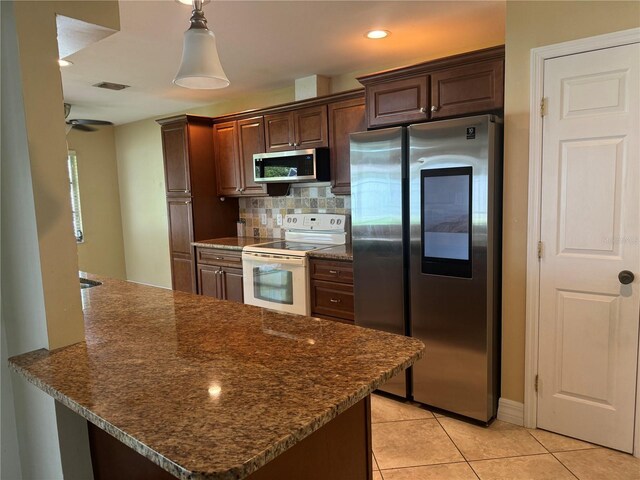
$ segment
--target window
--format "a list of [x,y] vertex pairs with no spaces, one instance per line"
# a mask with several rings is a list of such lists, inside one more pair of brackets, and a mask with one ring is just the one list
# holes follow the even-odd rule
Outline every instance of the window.
[[73,224],[76,240],[80,244],[84,239],[81,212],[77,166],[77,159],[75,151],[68,151],[68,168],[70,183],[70,194],[73,220]]

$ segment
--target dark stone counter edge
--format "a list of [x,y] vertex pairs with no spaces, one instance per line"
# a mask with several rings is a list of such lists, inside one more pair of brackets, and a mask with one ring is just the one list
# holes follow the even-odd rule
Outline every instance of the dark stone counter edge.
[[287,437],[283,438],[261,454],[248,460],[245,464],[235,466],[226,471],[220,472],[192,472],[170,460],[130,435],[111,424],[107,421],[40,380],[21,367],[9,360],[9,367],[17,373],[22,375],[31,383],[85,419],[108,433],[120,441],[176,477],[185,480],[209,479],[222,480],[242,480],[279,455],[314,432],[370,394],[389,379],[412,365],[424,355],[424,348],[396,367],[384,373],[376,380],[370,384],[361,386],[355,393],[341,400],[337,405],[320,415],[314,422],[301,428]]
[[[314,258],[336,260],[349,261],[353,261],[353,255],[347,253],[323,252],[321,249],[316,251],[308,252],[308,258]],[[241,246],[219,244],[198,242],[192,242],[191,245],[196,247],[205,248],[211,248],[235,251],[242,251],[243,247]]]

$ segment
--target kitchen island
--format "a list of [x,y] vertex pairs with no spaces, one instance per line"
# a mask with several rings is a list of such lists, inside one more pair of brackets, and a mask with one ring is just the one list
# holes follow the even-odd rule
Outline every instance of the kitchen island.
[[11,367],[65,406],[88,420],[95,478],[117,478],[118,459],[126,468],[140,468],[143,473],[138,478],[159,478],[170,475],[180,478],[236,479],[339,478],[371,478],[370,413],[369,394],[388,379],[411,365],[422,355],[424,346],[418,340],[314,318],[285,314],[261,308],[90,275],[103,284],[82,291],[87,341],[52,351],[40,350],[10,358]]

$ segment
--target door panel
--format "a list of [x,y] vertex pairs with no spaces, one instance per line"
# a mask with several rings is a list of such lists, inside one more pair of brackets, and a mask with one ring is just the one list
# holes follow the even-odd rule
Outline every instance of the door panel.
[[[633,448],[640,300],[640,251],[638,244],[640,229],[640,147],[638,139],[640,130],[640,45],[635,44],[552,59],[545,62],[544,93],[548,108],[543,127],[541,238],[544,248],[540,266],[540,291],[538,427],[628,452]],[[618,272],[629,269],[636,274],[636,281],[626,286],[618,281]]]
[[239,153],[242,183],[242,195],[249,195],[254,196],[267,194],[267,189],[265,184],[258,184],[254,182],[253,161],[253,155],[256,153],[261,153],[265,152],[264,128],[263,116],[244,120],[238,121]]
[[197,293],[193,258],[189,256],[183,256],[179,255],[173,255],[171,259],[172,263],[172,288],[175,290],[190,293]]
[[214,125],[213,135],[214,137],[214,153],[216,172],[217,193],[219,196],[234,195],[238,195],[240,191],[240,173],[238,149],[237,128],[237,123],[234,121]]
[[240,303],[244,303],[243,288],[243,273],[242,269],[222,268],[221,273],[224,291],[224,299]]
[[382,83],[367,88],[368,127],[374,127],[424,121],[430,117],[427,110],[429,98],[429,78],[426,74],[411,78]]
[[328,147],[328,141],[327,108],[325,104],[317,107],[313,107],[297,110],[293,112],[295,129],[295,149],[304,149],[322,147]]
[[198,293],[204,296],[208,296],[220,299],[222,299],[222,295],[220,282],[221,272],[220,268],[216,266],[198,265],[197,269],[198,273]]
[[192,206],[190,198],[168,198],[168,217],[170,237],[170,249],[172,253],[178,253],[186,255],[192,255],[192,250],[191,243],[193,240],[193,235]]
[[328,106],[329,117],[331,174],[333,183],[332,190],[334,194],[351,194],[349,134],[366,130],[365,106],[363,98],[334,103]]
[[294,130],[292,116],[291,112],[285,112],[285,113],[265,115],[264,119],[265,125],[265,131],[266,151],[271,152],[293,150],[294,134]]
[[166,192],[169,193],[185,194],[190,192],[189,164],[188,157],[187,126],[182,123],[178,125],[170,125],[162,127],[162,142],[165,165]]

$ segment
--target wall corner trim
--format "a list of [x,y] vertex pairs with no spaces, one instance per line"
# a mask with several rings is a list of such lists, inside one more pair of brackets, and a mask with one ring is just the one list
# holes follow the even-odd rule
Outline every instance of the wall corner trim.
[[524,426],[524,405],[525,404],[504,398],[500,398],[499,401],[497,419],[520,426]]

